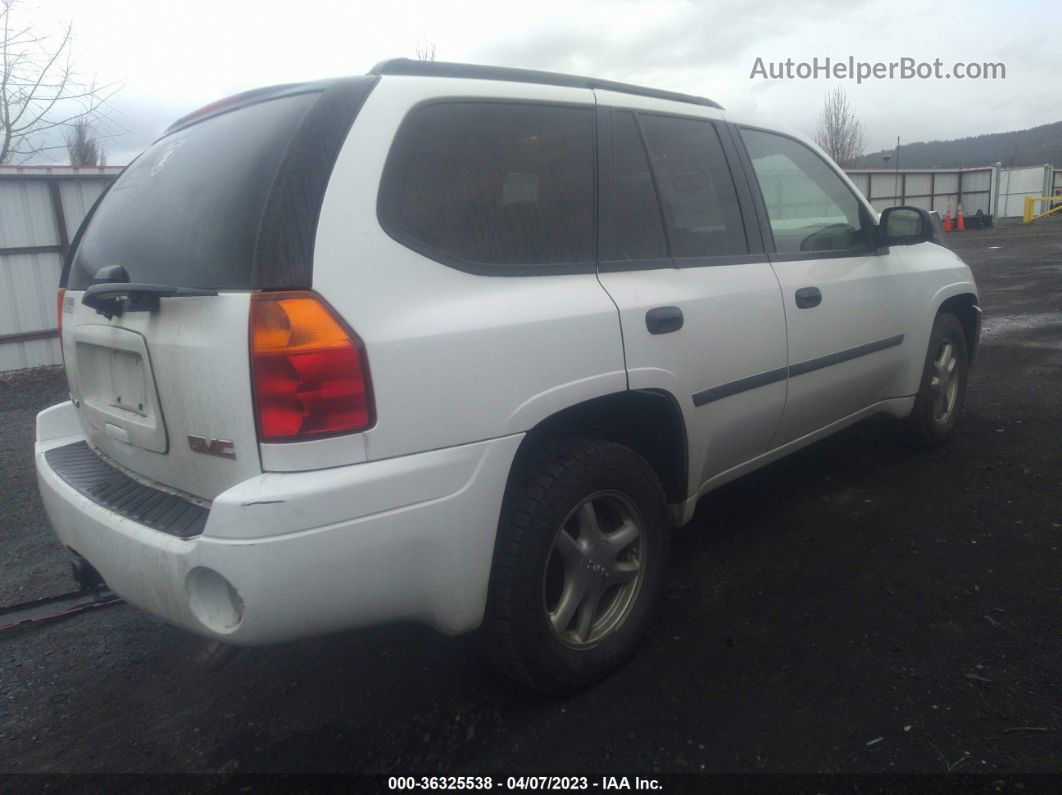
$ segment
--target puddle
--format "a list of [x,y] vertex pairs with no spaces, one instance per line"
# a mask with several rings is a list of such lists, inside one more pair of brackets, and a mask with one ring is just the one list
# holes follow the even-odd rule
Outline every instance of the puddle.
[[985,319],[982,326],[981,340],[989,344],[1007,341],[1031,331],[1058,327],[1057,339],[1021,340],[1012,340],[1026,346],[1062,349],[1062,312],[1048,312],[1013,315],[992,315]]

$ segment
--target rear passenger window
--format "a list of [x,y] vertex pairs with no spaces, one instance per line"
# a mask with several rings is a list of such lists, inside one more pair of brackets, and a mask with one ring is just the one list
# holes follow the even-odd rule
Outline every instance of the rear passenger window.
[[472,102],[453,102],[428,106],[414,112],[400,129],[384,172],[379,203],[380,221],[389,234],[415,250],[449,264],[524,265],[550,265],[594,262],[594,183],[593,118],[591,109],[532,104]]
[[743,254],[748,252],[734,186],[715,127],[706,121],[643,114],[640,118],[646,136],[673,257],[680,258]]
[[[668,258],[667,246],[661,214],[646,154],[632,112],[616,111],[613,116],[612,160],[613,178],[611,191],[601,197],[601,226],[600,257],[602,261],[624,261]],[[607,162],[606,153],[602,153],[602,160]]]

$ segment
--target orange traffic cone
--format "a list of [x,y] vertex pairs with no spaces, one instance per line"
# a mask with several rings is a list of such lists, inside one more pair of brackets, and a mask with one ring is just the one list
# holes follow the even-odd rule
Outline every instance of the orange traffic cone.
[[958,205],[956,223],[956,230],[961,232],[965,230],[964,222],[964,218],[963,211],[961,203]]
[[950,199],[947,204],[946,213],[943,223],[943,231],[947,233],[952,231],[951,208]]

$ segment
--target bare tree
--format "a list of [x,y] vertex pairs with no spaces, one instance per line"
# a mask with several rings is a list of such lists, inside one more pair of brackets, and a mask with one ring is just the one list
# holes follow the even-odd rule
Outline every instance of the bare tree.
[[416,47],[416,58],[421,61],[434,62],[436,59],[436,50],[434,42],[426,42],[424,43],[418,43]]
[[817,120],[816,143],[839,165],[843,167],[852,166],[863,153],[865,146],[865,133],[863,125],[856,117],[854,109],[841,86],[827,92],[823,107]]
[[70,130],[64,135],[71,165],[76,166],[94,166],[103,165],[104,155],[93,128],[86,118],[75,120]]
[[89,120],[99,115],[104,104],[118,90],[115,85],[97,85],[95,80],[84,81],[73,71],[71,56],[71,25],[67,26],[60,36],[52,37],[36,32],[31,25],[20,26],[14,19],[19,0],[0,0],[0,164],[16,160],[24,162],[48,150],[65,148],[62,144],[50,144],[50,134],[73,125],[79,120]]

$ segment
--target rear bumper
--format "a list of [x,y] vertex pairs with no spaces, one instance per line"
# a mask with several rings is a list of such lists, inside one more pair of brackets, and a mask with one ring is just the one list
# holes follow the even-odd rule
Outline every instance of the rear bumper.
[[62,543],[92,563],[113,590],[134,605],[193,632],[234,644],[257,645],[382,623],[414,620],[451,635],[474,629],[482,620],[497,524],[506,478],[521,437],[514,436],[388,460],[311,472],[263,474],[235,486],[214,499],[203,534],[190,538],[176,538],[120,515],[85,497],[57,475],[44,456],[48,450],[82,440],[73,406],[67,402],[39,414],[35,457],[40,489],[49,519]]

